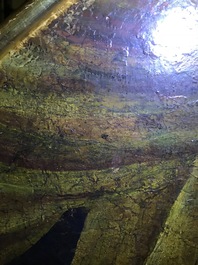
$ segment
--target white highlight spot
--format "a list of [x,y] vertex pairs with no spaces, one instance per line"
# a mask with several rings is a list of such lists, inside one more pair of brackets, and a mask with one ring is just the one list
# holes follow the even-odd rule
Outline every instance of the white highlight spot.
[[151,49],[154,54],[169,62],[178,62],[182,60],[183,56],[187,55],[193,52],[198,49],[198,12],[196,8],[192,6],[189,6],[184,9],[180,7],[177,7],[167,11],[166,15],[158,21],[156,28],[152,33],[153,37],[153,44],[151,45]]

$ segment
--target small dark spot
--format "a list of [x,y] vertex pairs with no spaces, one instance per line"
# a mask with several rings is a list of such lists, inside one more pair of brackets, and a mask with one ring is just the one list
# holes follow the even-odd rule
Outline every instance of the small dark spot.
[[108,134],[101,134],[101,138],[107,140],[109,136]]

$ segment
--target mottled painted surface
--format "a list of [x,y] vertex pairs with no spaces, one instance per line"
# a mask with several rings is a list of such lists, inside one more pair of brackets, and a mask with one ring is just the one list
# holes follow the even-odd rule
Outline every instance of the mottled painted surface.
[[[66,210],[85,206],[89,211],[79,240],[72,264],[93,265],[129,265],[153,264],[166,265],[174,259],[164,260],[160,253],[156,250],[167,230],[166,220],[172,224],[181,209],[181,203],[176,202],[170,212],[172,206],[181,190],[190,177],[195,158],[198,152],[198,106],[197,45],[190,52],[180,47],[172,59],[167,53],[168,43],[164,54],[164,46],[154,39],[154,32],[158,30],[158,21],[165,19],[171,10],[187,10],[192,19],[197,14],[196,3],[189,1],[116,1],[82,1],[61,1],[49,9],[36,1],[39,12],[39,18],[33,13],[30,21],[23,12],[24,19],[19,19],[19,29],[24,27],[24,22],[34,23],[2,50],[0,70],[1,101],[0,106],[0,188],[0,234],[0,262],[4,264],[22,253],[34,244],[49,230]],[[179,258],[174,258],[175,265],[195,265],[197,261],[196,239],[192,239],[192,259],[187,263],[184,249],[178,247]],[[197,203],[191,208],[185,207],[185,217],[196,209]],[[195,215],[192,223],[193,229],[197,234]],[[196,192],[189,186],[189,193],[196,197]],[[185,238],[189,237],[189,230],[185,227]],[[166,257],[172,251],[167,248]],[[180,245],[176,239],[175,244]],[[159,236],[164,227],[164,232]]]

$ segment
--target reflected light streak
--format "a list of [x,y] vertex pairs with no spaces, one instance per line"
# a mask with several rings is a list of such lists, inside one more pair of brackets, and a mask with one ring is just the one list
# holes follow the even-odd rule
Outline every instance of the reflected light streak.
[[167,12],[165,16],[159,20],[155,29],[152,33],[153,37],[153,43],[151,47],[152,52],[162,60],[168,61],[171,63],[178,62],[182,61],[184,56],[188,55],[198,49],[198,14],[197,10],[192,5],[183,9],[179,7],[174,8]]

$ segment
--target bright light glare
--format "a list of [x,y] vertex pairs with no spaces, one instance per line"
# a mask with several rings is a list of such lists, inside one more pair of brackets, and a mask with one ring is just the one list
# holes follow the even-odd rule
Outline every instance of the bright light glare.
[[153,38],[153,44],[151,48],[152,52],[156,55],[167,61],[172,62],[176,62],[181,61],[183,56],[192,52],[198,49],[198,12],[192,5],[183,9],[181,7],[173,8],[172,10],[168,11],[166,16],[161,19],[157,24],[156,29],[152,32]]

